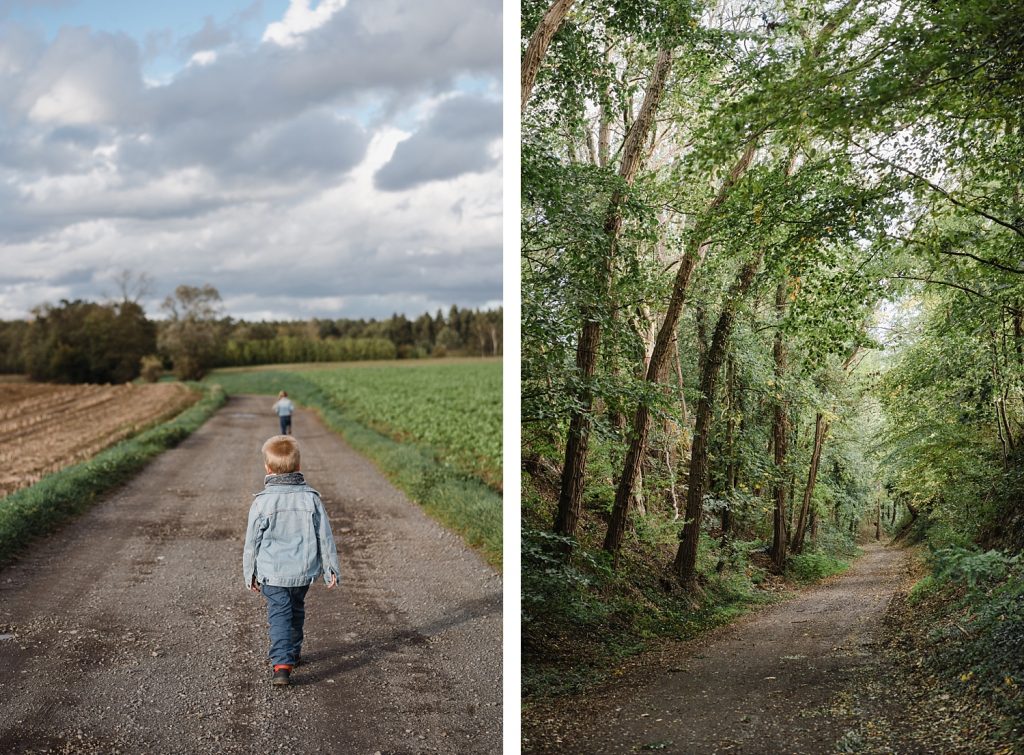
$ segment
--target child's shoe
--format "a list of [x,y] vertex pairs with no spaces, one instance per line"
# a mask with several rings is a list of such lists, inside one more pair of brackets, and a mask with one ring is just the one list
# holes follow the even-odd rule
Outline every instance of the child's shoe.
[[290,674],[292,667],[284,664],[274,665],[274,670],[272,680],[273,685],[278,686],[286,686],[290,684]]

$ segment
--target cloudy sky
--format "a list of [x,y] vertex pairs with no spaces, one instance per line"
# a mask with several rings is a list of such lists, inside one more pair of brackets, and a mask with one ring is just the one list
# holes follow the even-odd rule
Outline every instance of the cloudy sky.
[[38,304],[78,298],[97,300],[118,294],[115,276],[126,270],[152,276],[152,292],[143,301],[150,315],[159,317],[159,302],[179,284],[213,284],[222,294],[225,312],[237,318],[385,317],[396,311],[412,315],[447,307],[487,307],[501,304],[501,0],[177,0],[163,4],[129,0],[0,0],[0,319],[24,318]]

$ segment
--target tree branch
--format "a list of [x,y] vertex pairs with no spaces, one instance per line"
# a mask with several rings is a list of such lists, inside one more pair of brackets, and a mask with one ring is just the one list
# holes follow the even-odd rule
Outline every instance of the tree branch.
[[916,281],[928,284],[940,285],[953,288],[988,301],[992,301],[998,304],[1006,310],[1015,314],[1022,314],[1021,310],[998,301],[989,295],[963,285],[948,281],[917,277],[913,276],[895,275],[890,275],[889,278],[901,280]]
[[910,169],[897,164],[888,159],[875,154],[866,147],[851,139],[851,143],[858,147],[866,154],[876,160],[910,176],[942,196],[954,205],[984,217],[1024,238],[1024,228],[999,218],[984,211],[959,200],[948,191],[942,187]]
[[[1024,269],[1012,267],[993,260],[988,259],[966,252],[937,249],[939,253],[944,255],[969,258],[982,264],[990,266],[1013,274],[1024,275]],[[906,243],[915,244],[925,246],[926,242],[892,233],[886,234],[890,237]]]

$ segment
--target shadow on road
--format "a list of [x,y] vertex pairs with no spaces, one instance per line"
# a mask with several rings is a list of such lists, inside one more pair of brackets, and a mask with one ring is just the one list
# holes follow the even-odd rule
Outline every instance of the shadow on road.
[[[421,627],[399,629],[383,642],[369,638],[350,644],[344,643],[327,646],[304,657],[304,664],[316,662],[317,666],[303,673],[301,683],[312,683],[324,680],[378,661],[388,654],[398,652],[404,648],[428,645],[433,637],[461,624],[502,612],[502,597],[499,592],[464,604],[448,616]],[[500,655],[500,646],[493,649]]]

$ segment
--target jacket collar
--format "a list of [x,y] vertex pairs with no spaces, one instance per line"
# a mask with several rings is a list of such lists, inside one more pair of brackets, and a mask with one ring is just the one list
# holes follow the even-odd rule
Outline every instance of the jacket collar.
[[292,473],[274,474],[265,475],[264,486],[275,485],[300,485],[305,484],[304,475],[300,472],[290,472]]

